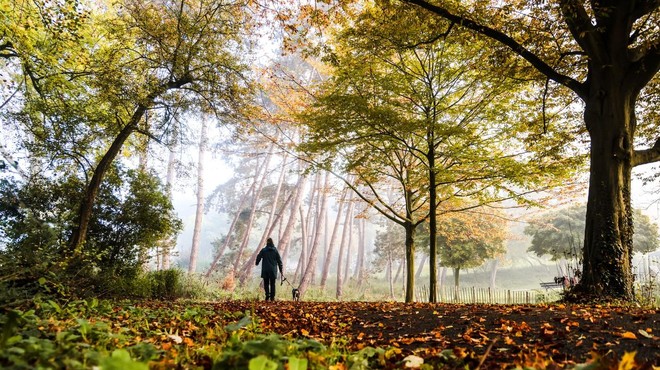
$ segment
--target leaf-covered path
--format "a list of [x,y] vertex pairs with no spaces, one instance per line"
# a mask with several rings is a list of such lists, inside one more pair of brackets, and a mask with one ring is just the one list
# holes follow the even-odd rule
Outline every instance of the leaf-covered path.
[[[660,364],[659,310],[602,306],[531,305],[527,306],[491,305],[411,304],[380,302],[294,302],[287,301],[269,302],[227,301],[219,303],[210,303],[214,310],[250,311],[260,318],[260,326],[266,332],[272,331],[285,336],[314,338],[326,344],[337,338],[345,338],[350,349],[359,349],[368,346],[391,346],[401,348],[399,359],[411,354],[424,358],[426,363],[446,363],[453,361],[475,368],[483,361],[482,368],[507,368],[516,364],[544,368],[583,363],[599,356],[601,363],[612,365],[631,360],[633,351],[636,364],[630,368],[652,369]],[[454,354],[448,360],[448,349]]]

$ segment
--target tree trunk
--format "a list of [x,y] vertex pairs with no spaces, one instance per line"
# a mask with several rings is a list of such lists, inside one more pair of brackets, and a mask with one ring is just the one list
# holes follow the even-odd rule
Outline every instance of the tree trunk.
[[[272,143],[269,148],[268,154],[264,160],[263,167],[263,174],[256,187],[249,218],[244,237],[234,262],[234,270],[238,271],[240,262],[243,252],[248,244],[252,226],[256,215],[256,208],[264,186],[265,181],[268,176],[268,168],[272,155],[272,153],[275,147],[275,143]],[[260,174],[258,169],[256,176]],[[256,177],[255,181],[257,181]]]
[[[427,131],[428,153],[427,157],[429,168],[429,268],[429,303],[436,303],[437,281],[437,210],[438,206],[437,201],[437,191],[435,161],[435,131],[432,123]],[[432,122],[435,123],[435,116]]]
[[287,168],[284,164],[286,163],[287,155],[285,154],[282,160],[283,163],[278,181],[272,205],[266,222],[264,231],[261,239],[250,258],[245,262],[244,266],[242,266],[239,280],[242,286],[244,282],[250,275],[255,265],[257,255],[266,242],[267,238],[270,237],[270,233],[272,229],[272,224],[278,205],[285,176],[287,172]]
[[290,208],[291,209],[289,219],[283,232],[279,244],[282,260],[285,268],[288,255],[290,242],[292,233],[297,220],[298,213],[307,179],[306,175],[301,173],[298,179],[295,190],[295,197]]
[[403,268],[404,264],[403,260],[401,260],[398,266],[396,274],[395,274],[393,283],[396,284],[398,280],[401,275]]
[[[170,201],[173,201],[173,192],[172,190],[174,178],[176,160],[175,153],[178,147],[177,142],[177,133],[175,129],[172,134],[168,157],[166,180],[166,187]],[[162,252],[161,267],[164,271],[170,268],[170,254],[176,244],[176,239],[173,237],[163,242]]]
[[422,273],[426,262],[428,258],[428,256],[424,254],[417,269],[416,275],[416,279],[420,279]]
[[94,171],[92,178],[87,186],[85,194],[81,202],[78,218],[78,225],[73,231],[69,244],[73,255],[78,255],[81,251],[91,219],[94,204],[100,188],[103,178],[125,142],[137,127],[138,123],[146,111],[146,106],[140,105],[134,113],[130,121],[120,132],[99,162]]
[[351,273],[350,272],[351,251],[352,247],[353,239],[353,234],[354,218],[352,213],[351,217],[345,225],[348,237],[346,248],[346,254],[344,270],[344,279],[343,284],[345,285],[349,282]]
[[338,204],[338,209],[332,233],[323,266],[321,281],[320,285],[322,290],[324,289],[326,284],[328,275],[329,273],[329,269],[333,254],[338,234],[339,227],[347,193],[348,193],[348,189],[345,189],[342,193],[341,199]]
[[405,222],[404,225],[405,230],[406,270],[406,283],[405,302],[410,303],[414,302],[414,291],[415,277],[414,260],[415,250],[414,239],[416,226],[410,222]]
[[491,267],[489,283],[489,287],[492,289],[496,289],[496,283],[495,285],[496,279],[496,277],[498,266],[499,261],[496,257],[492,262]]
[[345,218],[342,232],[342,236],[338,258],[337,267],[336,295],[336,299],[340,299],[343,293],[343,282],[342,267],[345,249],[348,236],[350,229],[349,225],[352,218],[353,214],[354,203],[352,199],[353,197],[351,192],[347,201],[348,203],[348,207]]
[[391,253],[388,253],[387,268],[387,274],[386,272],[388,283],[389,281],[389,286],[390,298],[393,299],[395,298],[394,289],[393,268],[393,263]]
[[459,280],[460,268],[453,268],[454,276],[454,285],[457,289],[459,286]]
[[[635,126],[634,107],[634,97],[624,93],[622,77],[616,78],[617,74],[606,68],[599,77],[593,77],[590,99],[586,102],[585,119],[591,139],[590,177],[586,219],[582,274],[579,286],[576,290],[583,298],[592,299],[608,298],[629,301],[634,300],[632,264],[633,217],[631,203],[632,140]],[[603,83],[600,87],[596,82]]]
[[323,187],[318,192],[318,196],[320,200],[320,204],[317,210],[318,215],[317,217],[315,231],[310,249],[308,262],[301,280],[300,287],[299,285],[300,294],[303,295],[310,283],[315,272],[317,261],[318,250],[322,237],[323,223],[325,222],[325,218],[327,202],[327,192],[329,177],[328,173],[325,173]]
[[192,81],[188,78],[183,78],[178,80],[173,80],[164,85],[157,88],[147,96],[142,104],[138,104],[129,121],[122,129],[114,140],[110,147],[102,157],[95,169],[82,200],[78,216],[78,224],[73,231],[69,241],[70,252],[75,256],[79,255],[86,238],[86,234],[88,230],[94,204],[104,176],[121,149],[124,143],[137,128],[139,123],[147,110],[149,105],[153,103],[155,99],[163,93],[171,89],[178,89]]
[[308,227],[302,206],[301,208],[300,206],[299,211],[301,219],[301,251],[296,270],[294,277],[294,281],[295,281],[300,271],[301,275],[304,269],[304,265],[307,260],[306,256],[307,250],[307,244],[308,238],[307,233]]
[[366,218],[361,218],[358,223],[359,237],[359,246],[358,259],[356,265],[356,270],[354,274],[358,284],[358,288],[362,287],[362,285],[364,278],[364,267],[366,256]]
[[204,200],[204,170],[203,166],[207,143],[207,123],[206,119],[202,119],[201,126],[199,149],[198,155],[197,188],[196,199],[197,197],[196,213],[193,233],[191,250],[189,264],[188,273],[192,274],[196,272],[199,247],[204,210],[205,206]]

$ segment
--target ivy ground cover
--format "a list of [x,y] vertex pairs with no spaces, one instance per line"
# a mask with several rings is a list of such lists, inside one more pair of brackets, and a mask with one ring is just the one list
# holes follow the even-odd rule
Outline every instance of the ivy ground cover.
[[607,306],[529,305],[491,305],[408,304],[384,302],[298,302],[226,301],[220,302],[100,301],[93,300],[64,303],[37,301],[30,307],[0,312],[0,368],[40,368],[158,369],[190,368],[219,369],[336,369],[396,368],[497,369],[501,368],[634,369],[657,369],[660,364],[659,314],[656,309]]

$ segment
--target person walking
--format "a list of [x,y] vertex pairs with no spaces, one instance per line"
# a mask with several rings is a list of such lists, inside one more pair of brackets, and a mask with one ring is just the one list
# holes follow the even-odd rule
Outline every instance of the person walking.
[[263,260],[261,275],[264,285],[266,300],[274,301],[275,293],[275,282],[277,278],[277,269],[282,274],[283,267],[280,255],[275,246],[272,239],[268,237],[266,245],[259,253],[257,256],[255,265],[258,265]]

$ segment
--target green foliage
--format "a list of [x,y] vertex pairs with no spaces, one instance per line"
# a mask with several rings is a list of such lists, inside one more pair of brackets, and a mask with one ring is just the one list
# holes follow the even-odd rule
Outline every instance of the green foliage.
[[[158,246],[159,241],[176,235],[181,228],[181,222],[176,217],[171,203],[158,179],[153,175],[136,171],[126,171],[116,168],[108,174],[108,180],[100,190],[99,199],[91,226],[92,232],[79,257],[74,260],[64,252],[82,192],[82,182],[72,176],[49,179],[37,177],[28,183],[22,184],[15,181],[3,180],[0,185],[0,241],[5,246],[0,252],[0,283],[6,288],[4,297],[0,295],[1,301],[8,302],[19,298],[22,290],[27,297],[36,293],[63,295],[71,293],[82,294],[122,294],[152,297],[150,285],[140,293],[134,293],[142,286],[139,277],[150,250]],[[159,294],[177,294],[174,287],[178,284],[175,272],[164,272],[156,280]]]
[[365,369],[384,364],[385,350],[367,347],[357,352],[349,352],[340,344],[334,344],[329,347],[311,339],[293,339],[274,334],[260,334],[256,319],[247,312],[217,312],[209,309],[209,305],[199,305],[192,302],[177,306],[156,301],[141,305],[130,301],[115,302],[104,300],[91,299],[66,303],[36,300],[31,310],[11,310],[0,313],[0,366],[4,369],[56,368],[83,369],[98,367],[102,369],[145,369],[149,366],[188,368],[204,362],[208,368],[219,369],[235,368],[252,369],[288,369],[292,370],[323,369],[340,362],[352,369]]

